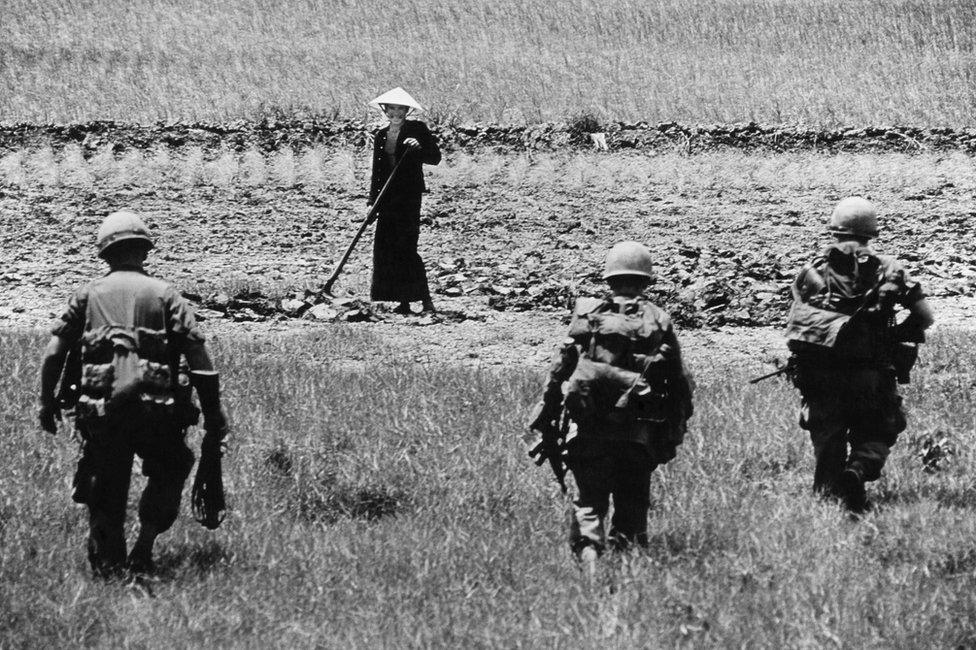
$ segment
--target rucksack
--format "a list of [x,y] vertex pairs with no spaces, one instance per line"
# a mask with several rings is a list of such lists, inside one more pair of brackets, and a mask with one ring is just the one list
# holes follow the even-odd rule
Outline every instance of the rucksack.
[[[790,348],[795,352],[814,353],[819,349],[827,350],[833,356],[857,359],[872,359],[883,355],[885,330],[893,313],[884,298],[888,289],[883,261],[870,249],[855,242],[842,242],[829,247],[799,274],[792,288],[793,302],[788,318],[786,336]],[[819,288],[804,297],[804,289],[811,285]]]
[[645,421],[664,423],[668,416],[668,377],[664,367],[668,362],[666,349],[662,349],[663,338],[668,327],[667,316],[647,301],[634,299],[618,303],[612,300],[584,299],[577,304],[569,334],[579,348],[579,357],[575,369],[566,383],[564,405],[568,416],[578,423]]

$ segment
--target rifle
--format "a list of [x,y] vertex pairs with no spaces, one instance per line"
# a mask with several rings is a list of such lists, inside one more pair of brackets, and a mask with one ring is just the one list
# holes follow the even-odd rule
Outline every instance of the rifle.
[[556,424],[559,420],[561,411],[561,404],[555,404],[543,402],[537,408],[539,413],[529,426],[530,430],[538,435],[528,453],[536,465],[540,466],[547,460],[563,493],[567,493],[567,487],[565,481],[567,470],[563,457],[563,446],[561,442],[562,433]]
[[791,379],[796,369],[796,361],[794,356],[791,356],[785,365],[772,372],[763,375],[749,380],[749,383],[753,385],[777,376],[786,375]]

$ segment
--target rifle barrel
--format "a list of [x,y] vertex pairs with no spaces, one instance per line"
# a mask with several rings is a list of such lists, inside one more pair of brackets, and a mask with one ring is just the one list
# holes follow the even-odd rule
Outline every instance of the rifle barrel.
[[761,376],[754,378],[749,381],[750,384],[755,384],[773,377],[783,374],[787,372],[787,367],[784,367],[777,370]]

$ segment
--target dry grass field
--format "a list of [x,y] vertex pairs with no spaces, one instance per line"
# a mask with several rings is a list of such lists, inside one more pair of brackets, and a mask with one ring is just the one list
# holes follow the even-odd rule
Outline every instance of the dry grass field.
[[436,121],[490,120],[508,122],[562,119],[587,111],[603,119],[699,122],[754,121],[816,125],[910,124],[928,126],[969,126],[976,101],[973,76],[976,6],[967,0],[695,0],[455,0],[368,2],[226,0],[212,3],[191,0],[5,1],[0,42],[0,119],[10,121],[81,121],[97,118],[136,121],[254,117],[281,112],[359,117],[366,114],[365,102],[386,88],[403,84],[429,106]]
[[[858,524],[808,493],[811,460],[806,437],[795,427],[796,393],[783,381],[748,387],[744,370],[698,361],[698,407],[691,434],[674,462],[653,478],[650,550],[610,558],[591,584],[573,567],[564,538],[566,504],[545,472],[531,469],[517,438],[540,374],[520,367],[490,369],[414,363],[389,349],[389,360],[353,368],[344,360],[366,346],[384,348],[384,341],[349,326],[316,333],[258,339],[243,334],[214,340],[235,428],[226,477],[234,512],[214,535],[184,517],[159,544],[160,576],[146,590],[91,582],[84,569],[84,513],[67,500],[75,446],[65,434],[53,439],[35,430],[30,383],[5,382],[0,389],[0,428],[6,449],[0,483],[0,647],[613,647],[843,647],[876,648],[971,647],[976,641],[976,565],[972,428],[976,413],[971,397],[972,336],[944,332],[935,338],[907,395],[912,420],[874,494],[878,508]],[[41,338],[36,333],[0,333],[0,371],[5,377],[34,375]]]

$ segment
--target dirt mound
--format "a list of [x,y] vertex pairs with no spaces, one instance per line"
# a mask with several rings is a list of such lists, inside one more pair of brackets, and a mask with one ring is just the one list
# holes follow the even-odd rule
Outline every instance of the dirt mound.
[[[597,140],[609,150],[681,150],[689,153],[727,148],[776,151],[878,151],[958,150],[976,153],[976,129],[926,128],[899,126],[834,129],[830,130],[751,123],[703,125],[670,123],[616,122],[602,125],[590,119],[524,125],[507,125],[476,123],[431,125],[447,150],[503,150],[512,151],[593,148]],[[26,147],[80,145],[86,153],[109,147],[114,150],[145,149],[158,146],[240,150],[253,148],[266,152],[287,148],[299,151],[318,145],[364,147],[378,125],[356,120],[326,120],[312,118],[250,121],[241,120],[225,123],[203,122],[171,122],[145,125],[105,121],[70,124],[0,123],[0,150],[18,150]],[[594,140],[592,132],[601,134]]]

